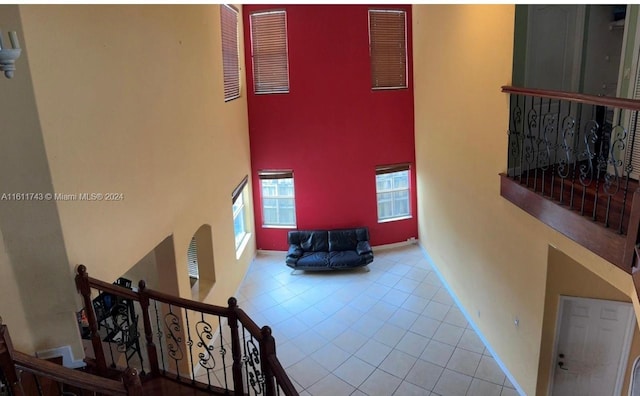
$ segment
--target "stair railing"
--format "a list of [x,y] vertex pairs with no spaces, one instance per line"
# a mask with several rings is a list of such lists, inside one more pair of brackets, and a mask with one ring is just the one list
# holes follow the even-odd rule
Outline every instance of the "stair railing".
[[[77,268],[76,285],[83,298],[90,333],[89,337],[94,353],[96,370],[104,374],[110,368],[137,367],[143,376],[161,376],[194,388],[241,395],[299,395],[277,358],[275,341],[268,326],[259,327],[238,305],[234,297],[229,298],[227,307],[211,305],[170,295],[147,288],[145,281],[140,281],[137,292],[89,277],[85,266],[81,265]],[[109,342],[105,342],[105,327],[102,322],[109,321],[109,315],[102,312],[96,316],[96,301],[101,302],[105,300],[104,293],[113,304],[119,304],[123,301],[134,303],[135,315],[141,317],[145,342],[141,343],[145,360],[139,362],[118,356],[118,350]],[[108,350],[111,363],[106,360],[105,345]],[[98,304],[98,310],[104,310],[104,306]]]
[[141,381],[136,370],[132,368],[125,370],[122,376],[122,382],[93,375],[82,371],[70,369],[54,363],[28,355],[14,349],[12,344],[10,335],[6,325],[2,324],[2,320],[0,317],[0,370],[4,379],[7,383],[9,394],[15,396],[31,396],[32,392],[25,390],[23,378],[30,374],[36,384],[37,392],[43,395],[40,383],[44,378],[54,382],[62,394],[65,385],[74,387],[77,389],[106,395],[143,396]]

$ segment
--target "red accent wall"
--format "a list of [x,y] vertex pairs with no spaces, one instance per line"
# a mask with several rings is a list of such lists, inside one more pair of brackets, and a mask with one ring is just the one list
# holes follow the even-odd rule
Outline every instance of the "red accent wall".
[[[255,209],[257,249],[286,250],[288,229],[262,228],[261,197],[258,171],[266,169],[292,169],[294,173],[297,229],[324,229],[369,226],[372,246],[404,241],[417,235],[415,159],[412,64],[411,6],[321,5],[272,6],[264,5],[243,5],[250,141]],[[408,59],[408,89],[375,91],[371,90],[368,39],[368,8],[384,8],[403,9],[407,11]],[[290,84],[290,92],[285,94],[254,95],[253,90],[249,13],[271,9],[285,9],[287,14]],[[411,219],[382,223],[377,222],[375,165],[411,162]]]

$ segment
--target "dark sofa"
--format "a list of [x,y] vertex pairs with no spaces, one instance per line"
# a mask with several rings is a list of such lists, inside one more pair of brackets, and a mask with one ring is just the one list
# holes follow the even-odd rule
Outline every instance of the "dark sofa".
[[373,253],[369,241],[368,228],[361,228],[332,230],[304,231],[289,231],[288,236],[289,249],[286,258],[286,264],[292,268],[302,270],[330,270],[347,269],[365,266],[373,261]]

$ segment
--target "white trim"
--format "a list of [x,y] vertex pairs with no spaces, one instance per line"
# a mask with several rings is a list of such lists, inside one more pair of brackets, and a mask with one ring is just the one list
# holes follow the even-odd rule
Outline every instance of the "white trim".
[[438,276],[440,280],[453,299],[457,306],[461,311],[471,326],[502,370],[520,396],[526,396],[526,393],[518,383],[486,339],[473,320],[473,318],[466,310],[447,282],[443,275],[437,267],[432,259],[422,244],[418,242],[418,245],[422,251],[425,258],[434,271]]
[[86,363],[82,360],[76,360],[73,355],[71,347],[68,345],[66,345],[61,347],[39,351],[36,352],[36,357],[43,359],[48,359],[58,357],[63,357],[63,366],[68,368],[75,369],[85,367]]
[[618,305],[623,305],[631,309],[626,324],[627,328],[623,340],[623,348],[621,353],[617,371],[616,383],[613,395],[620,395],[624,381],[624,376],[626,372],[631,346],[632,337],[636,321],[635,314],[632,303],[611,300],[583,297],[565,296],[560,294],[558,302],[559,305],[556,319],[554,341],[552,351],[552,359],[550,368],[547,394],[552,396],[555,374],[555,367],[557,363],[558,345],[560,334],[560,326],[564,311],[564,302],[569,301],[582,301],[587,300],[604,301]]

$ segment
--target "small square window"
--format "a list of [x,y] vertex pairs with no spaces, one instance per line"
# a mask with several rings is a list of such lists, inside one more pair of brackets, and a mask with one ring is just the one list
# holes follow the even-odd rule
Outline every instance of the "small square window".
[[399,164],[401,165],[383,166],[376,168],[376,186],[378,217],[378,221],[381,222],[411,218],[410,197],[410,185],[409,164]]

